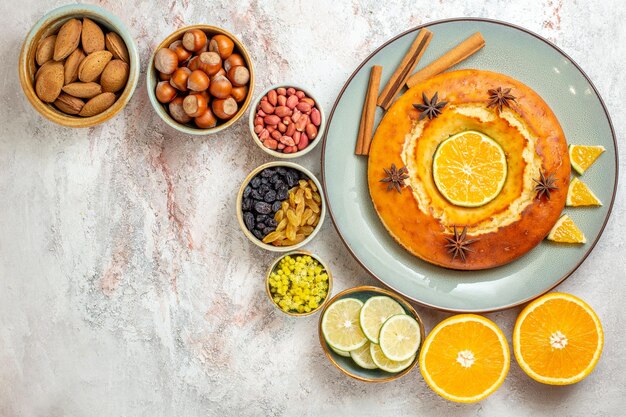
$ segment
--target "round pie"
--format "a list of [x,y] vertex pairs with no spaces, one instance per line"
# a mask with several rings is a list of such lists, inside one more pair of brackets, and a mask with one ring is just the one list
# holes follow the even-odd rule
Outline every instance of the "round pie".
[[570,166],[566,140],[556,116],[540,96],[521,82],[502,74],[479,70],[461,70],[441,74],[411,88],[394,103],[380,123],[371,145],[368,162],[368,184],[374,206],[385,227],[396,241],[413,254],[433,264],[454,269],[468,270],[485,269],[505,264],[528,252],[544,239],[558,219],[565,205],[570,175]]

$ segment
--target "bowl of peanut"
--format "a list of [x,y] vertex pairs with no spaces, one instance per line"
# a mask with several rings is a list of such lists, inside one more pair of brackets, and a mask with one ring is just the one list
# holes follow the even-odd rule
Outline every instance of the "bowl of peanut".
[[61,7],[53,10],[41,18],[33,27],[24,41],[19,60],[19,80],[25,95],[36,111],[49,120],[66,127],[90,127],[108,120],[120,112],[129,101],[136,87],[139,76],[139,58],[136,45],[129,31],[120,19],[101,7],[90,5],[76,4]]
[[221,28],[202,24],[181,28],[166,38],[155,50],[151,57],[147,70],[147,88],[151,104],[163,121],[175,129],[188,134],[197,135],[205,135],[219,132],[234,124],[245,112],[251,101],[254,85],[254,71],[251,59],[243,44],[232,34]]
[[275,161],[261,165],[252,171],[243,182],[238,192],[236,205],[238,222],[245,236],[258,247],[275,252],[287,252],[304,246],[316,236],[322,226],[326,212],[326,206],[320,182],[309,170],[297,164],[290,162]]

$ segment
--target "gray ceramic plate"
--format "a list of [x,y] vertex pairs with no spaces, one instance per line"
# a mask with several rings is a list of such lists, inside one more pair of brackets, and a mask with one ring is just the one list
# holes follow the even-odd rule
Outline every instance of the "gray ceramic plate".
[[[489,270],[472,272],[453,271],[430,265],[407,252],[390,237],[375,212],[368,191],[366,158],[354,156],[355,142],[371,65],[378,64],[384,67],[381,85],[385,83],[400,61],[421,27],[410,30],[384,44],[365,60],[348,80],[337,100],[329,119],[323,147],[322,160],[323,181],[332,219],[340,235],[351,252],[364,268],[386,285],[420,304],[444,310],[463,312],[483,312],[504,309],[526,302],[552,289],[570,275],[586,258],[600,237],[610,213],[617,185],[617,152],[614,132],[606,109],[597,91],[585,74],[567,55],[546,40],[526,30],[506,23],[479,19],[456,19],[425,24],[435,35],[420,63],[418,70],[476,31],[480,31],[487,42],[485,48],[454,68],[474,68],[501,72],[522,81],[541,95],[558,117],[569,143],[603,145],[606,151],[582,178],[605,204],[599,208],[566,208],[566,212],[585,233],[588,243],[581,245],[558,245],[545,241],[524,256],[505,266]],[[383,114],[378,108],[377,124]]]

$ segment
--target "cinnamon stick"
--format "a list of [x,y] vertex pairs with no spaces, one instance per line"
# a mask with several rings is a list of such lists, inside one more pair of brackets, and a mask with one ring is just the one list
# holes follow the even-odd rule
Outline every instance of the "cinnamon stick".
[[390,78],[377,100],[377,105],[386,110],[388,109],[406,82],[408,78],[420,60],[432,38],[432,32],[423,27],[419,32],[403,59]]
[[408,78],[406,83],[409,88],[450,68],[472,55],[484,46],[485,42],[480,32],[476,32],[458,45],[448,51],[443,55],[433,62]]
[[376,106],[376,98],[378,94],[382,72],[382,66],[374,65],[371,69],[368,87],[362,113],[361,120],[355,153],[358,155],[368,155],[373,133],[373,127],[375,118]]

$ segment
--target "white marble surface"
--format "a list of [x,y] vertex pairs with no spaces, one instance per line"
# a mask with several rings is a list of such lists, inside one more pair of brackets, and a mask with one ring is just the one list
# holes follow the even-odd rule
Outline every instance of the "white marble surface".
[[[169,129],[150,109],[143,79],[125,112],[107,124],[86,130],[70,130],[53,125],[37,115],[18,88],[17,60],[22,40],[37,18],[65,1],[22,0],[0,4],[0,78],[2,85],[0,126],[0,416],[242,416],[347,415],[518,416],[617,416],[626,414],[626,343],[624,332],[626,193],[620,192],[605,235],[583,266],[558,289],[584,297],[600,314],[606,333],[606,349],[593,375],[574,387],[547,387],[531,381],[514,362],[504,386],[490,398],[476,405],[456,405],[442,400],[428,389],[417,370],[395,383],[366,385],[343,376],[325,359],[317,340],[317,316],[294,320],[275,311],[265,298],[262,275],[273,256],[252,246],[238,229],[234,204],[237,187],[249,170],[270,159],[251,143],[244,119],[220,137],[192,138]],[[431,20],[461,16],[482,16],[509,21],[539,33],[563,48],[585,69],[607,102],[621,145],[621,171],[625,172],[626,106],[623,99],[626,86],[626,8],[621,0],[589,1],[546,0],[530,2],[445,0],[427,2],[335,1],[148,1],[100,2],[126,22],[136,39],[144,66],[152,48],[173,30],[187,24],[205,22],[230,29],[248,45],[257,66],[257,89],[289,79],[312,87],[328,111],[350,72],[380,43],[405,29]],[[310,247],[331,264],[337,291],[360,284],[374,284],[346,251],[327,217],[323,230]],[[502,327],[509,338],[519,309],[488,315]],[[320,147],[299,162],[319,174]],[[428,329],[447,315],[419,307]]]

